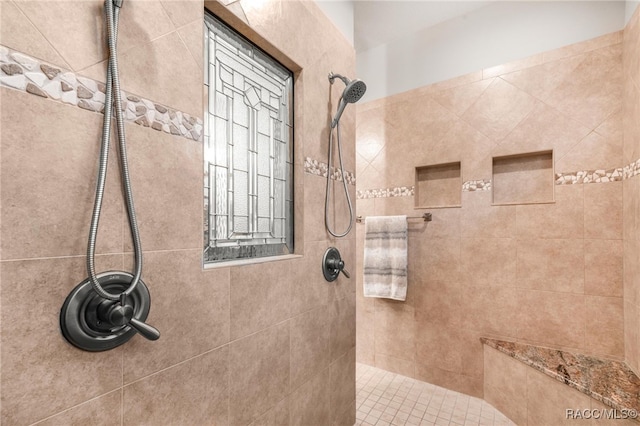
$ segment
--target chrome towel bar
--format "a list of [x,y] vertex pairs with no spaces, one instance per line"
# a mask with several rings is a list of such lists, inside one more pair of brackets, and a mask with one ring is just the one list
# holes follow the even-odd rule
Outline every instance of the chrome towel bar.
[[[426,222],[432,221],[432,213],[424,213],[423,215],[419,216],[407,216],[407,219],[421,219]],[[356,223],[360,223],[364,222],[364,218],[361,216],[357,216],[356,219]]]

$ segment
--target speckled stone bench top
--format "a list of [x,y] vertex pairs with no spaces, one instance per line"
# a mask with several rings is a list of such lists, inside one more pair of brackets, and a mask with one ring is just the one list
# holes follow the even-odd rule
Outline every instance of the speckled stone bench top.
[[486,338],[480,338],[481,342],[507,355],[532,367],[557,380],[564,383],[577,390],[584,393],[610,407],[620,410],[624,409],[640,411],[640,379],[627,365],[622,362],[615,361],[558,350]]

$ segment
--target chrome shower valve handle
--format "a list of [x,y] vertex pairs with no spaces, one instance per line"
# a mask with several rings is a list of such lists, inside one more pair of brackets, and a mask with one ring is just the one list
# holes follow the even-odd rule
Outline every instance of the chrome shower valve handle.
[[127,294],[124,292],[120,294],[120,300],[115,303],[106,300],[99,305],[98,310],[98,318],[107,323],[116,326],[127,326],[131,327],[148,340],[157,340],[160,336],[160,332],[155,328],[134,317],[134,307],[129,303],[127,303]]
[[107,324],[110,324],[114,326],[122,326],[127,325],[133,316],[134,311],[132,305],[128,304],[122,304],[122,302],[113,302],[105,300],[98,307],[98,318]]
[[335,271],[342,272],[345,276],[346,278],[350,278],[349,272],[344,269],[345,265],[344,261],[341,259],[329,258],[331,259],[327,259],[326,263],[327,267],[334,270]]
[[133,317],[134,309],[132,305],[128,304],[123,305],[119,302],[108,307],[104,317],[99,313],[99,317],[105,321],[115,326],[127,326],[131,327],[148,340],[155,340],[159,339],[160,335],[159,331],[155,328]]
[[149,340],[158,340],[160,336],[160,332],[156,328],[134,318],[131,318],[128,323],[129,326],[135,329],[138,333],[144,337]]
[[127,294],[123,291],[120,295],[120,301],[114,303],[106,300],[98,306],[98,317],[106,323],[117,327],[128,326],[132,328],[136,331],[143,337],[149,340],[158,340],[160,337],[160,332],[155,328],[133,317],[134,309],[130,303],[127,303]]

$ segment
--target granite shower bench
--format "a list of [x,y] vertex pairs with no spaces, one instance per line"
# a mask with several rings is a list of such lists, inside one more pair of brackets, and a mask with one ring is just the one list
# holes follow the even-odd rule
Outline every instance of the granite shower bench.
[[592,425],[638,426],[640,421],[637,417],[640,410],[640,379],[622,362],[518,343],[485,338],[481,338],[484,348],[484,399],[502,412],[518,425],[544,426],[585,424]]

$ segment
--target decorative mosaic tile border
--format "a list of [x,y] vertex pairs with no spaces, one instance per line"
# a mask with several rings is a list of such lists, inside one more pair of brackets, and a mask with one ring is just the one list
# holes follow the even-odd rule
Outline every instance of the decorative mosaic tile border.
[[558,185],[579,184],[590,183],[603,183],[620,181],[631,178],[640,174],[640,159],[639,159],[623,167],[604,170],[605,169],[580,171],[568,173],[556,173],[556,178],[555,183]]
[[581,184],[592,183],[604,183],[618,181],[623,181],[623,168],[613,168],[615,169],[601,170],[590,170],[567,173],[556,173],[555,185]]
[[359,199],[384,198],[394,197],[413,196],[414,194],[414,186],[406,187],[398,187],[378,189],[358,190],[356,193],[356,198]]
[[[29,93],[38,96],[51,99],[79,107],[86,110],[103,113],[105,102],[105,84],[47,64],[29,56],[0,45],[0,85]],[[199,118],[190,115],[123,91],[121,95],[125,120],[145,127],[197,141],[201,141],[203,132],[203,121]]]
[[462,191],[465,192],[486,191],[490,191],[492,188],[492,182],[489,178],[485,180],[473,180],[464,182],[462,186]]
[[[311,158],[306,156],[304,163],[304,172],[326,178],[328,173],[328,164]],[[354,173],[346,170],[344,174],[346,182],[351,185],[355,185],[356,181],[356,177]],[[342,181],[343,177],[339,169],[332,167],[331,170],[331,179],[338,181]]]
[[[386,198],[393,197],[410,196],[414,196],[414,186],[409,187],[396,187],[377,189],[357,190],[357,199]],[[462,191],[466,192],[483,191],[487,191],[491,190],[491,180],[475,180],[463,182]]]
[[[100,113],[104,111],[105,95],[105,84],[50,65],[24,54],[0,45],[0,85],[76,106],[83,109]],[[197,141],[202,141],[203,123],[201,119],[123,91],[121,94],[126,121],[159,131]],[[614,182],[640,175],[640,158],[624,167],[605,170],[590,170],[555,174],[555,183],[559,185]],[[413,187],[396,187],[358,191],[358,198],[378,198],[404,196],[413,196]],[[304,165],[304,172],[325,177],[328,173],[328,164],[306,157]],[[463,183],[462,190],[466,192],[491,190],[491,180],[472,180]],[[348,184],[355,185],[356,178],[354,173],[347,171],[344,176]],[[342,181],[342,174],[332,166],[331,179]]]
[[640,175],[640,158],[633,162],[623,168],[623,171],[624,179],[628,179],[638,175]]
[[[605,170],[592,170],[564,173],[556,173],[555,178],[555,185],[562,185],[615,182],[631,178],[640,174],[640,159],[639,159],[622,168],[617,168]],[[397,187],[393,188],[357,190],[357,199],[381,198],[404,196],[414,196],[414,187]],[[492,189],[492,181],[490,180],[475,180],[465,181],[462,186],[462,192],[489,191]]]

